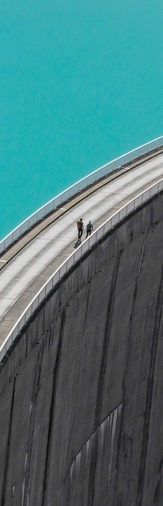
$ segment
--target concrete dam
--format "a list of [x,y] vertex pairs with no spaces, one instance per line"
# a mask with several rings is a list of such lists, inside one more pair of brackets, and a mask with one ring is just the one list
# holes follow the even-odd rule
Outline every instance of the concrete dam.
[[[1,354],[0,391],[0,506],[163,506],[163,404],[162,400],[163,378],[163,310],[163,184],[158,192],[150,191],[150,198],[143,200],[128,213],[123,213],[120,220],[94,241],[91,236],[90,247],[73,263],[65,273],[46,294],[14,338]],[[5,328],[7,315],[1,328],[1,334]]]

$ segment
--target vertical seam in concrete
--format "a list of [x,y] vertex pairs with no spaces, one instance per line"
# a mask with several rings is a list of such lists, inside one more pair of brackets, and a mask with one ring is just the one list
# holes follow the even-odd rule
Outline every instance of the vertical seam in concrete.
[[131,333],[133,318],[134,308],[137,295],[138,285],[139,280],[141,271],[142,269],[144,254],[145,247],[147,235],[147,233],[144,239],[143,244],[141,251],[139,264],[138,266],[138,270],[136,278],[135,287],[133,295],[133,298],[131,312],[129,330],[128,349],[126,361],[126,364],[124,378],[122,383],[123,387],[124,395],[125,397],[125,389],[127,377],[129,361],[130,354],[131,340]]
[[[91,283],[89,286],[86,302],[86,308],[85,312],[84,323],[82,331],[82,334],[84,334],[86,326],[88,312],[89,302],[91,286]],[[72,413],[71,426],[70,432],[72,433],[72,428],[74,416]],[[76,398],[78,397],[78,391],[79,383],[78,381],[77,389]],[[70,439],[69,441],[67,453],[68,455],[69,451]],[[83,346],[82,349],[83,351]],[[82,359],[81,362],[82,364]],[[80,378],[80,373],[79,376]],[[76,406],[76,403],[75,404]]]
[[43,506],[45,505],[45,498],[47,486],[48,478],[49,467],[50,455],[50,451],[52,438],[53,428],[53,423],[55,411],[55,401],[57,386],[59,372],[59,368],[61,359],[62,352],[63,338],[64,328],[66,316],[66,311],[64,310],[62,314],[60,332],[57,352],[56,359],[53,371],[53,384],[52,391],[50,408],[49,417],[49,425],[48,429],[47,446],[46,452],[45,467],[43,483],[42,505]]
[[7,445],[6,455],[4,473],[4,477],[2,491],[2,495],[1,506],[4,506],[5,504],[5,498],[7,483],[7,477],[9,462],[10,448],[11,440],[11,436],[12,422],[13,416],[14,402],[15,392],[16,376],[14,379],[13,386],[11,404],[10,416],[9,421],[9,428],[8,432]]
[[[83,332],[83,334],[86,326],[88,312],[89,302],[90,293],[91,285],[89,285],[89,288],[87,296],[86,308],[84,321],[85,323]],[[70,428],[70,432],[72,435],[73,431],[73,427],[74,415],[74,411],[73,410],[71,417]],[[71,440],[71,438],[69,438],[67,452],[67,461],[68,459],[69,451]],[[78,396],[79,383],[79,378],[76,391],[76,400]],[[81,362],[79,370],[79,374],[78,379],[79,377],[80,379],[80,370],[82,362],[82,359]],[[69,489],[68,491],[68,495],[67,504],[69,504]],[[75,404],[74,402],[75,406],[76,406],[76,401]],[[83,350],[83,347],[82,348]],[[76,415],[76,412],[75,413]]]
[[[158,502],[160,498],[162,501],[163,494],[161,494],[161,490],[160,492],[161,487],[163,471],[163,458],[161,458],[159,463],[158,472],[158,477],[157,484],[155,488],[153,500],[153,502],[159,504]],[[160,505],[161,506],[161,502]]]
[[27,504],[28,504],[29,488],[30,471],[32,454],[33,440],[34,427],[37,402],[39,388],[42,363],[44,346],[44,342],[43,341],[40,349],[37,355],[33,385],[31,399],[31,408],[29,420],[29,424],[27,441],[27,445],[25,465],[25,474],[23,482],[24,483],[23,490],[22,505]]
[[[104,331],[104,335],[102,353],[100,370],[98,384],[96,406],[95,415],[94,430],[95,432],[99,424],[100,419],[103,391],[105,372],[106,369],[107,353],[109,341],[111,324],[115,293],[118,272],[120,261],[122,251],[120,251],[118,255],[115,267],[113,273],[110,292],[109,299],[107,307],[106,316],[106,322]],[[96,470],[97,460],[97,438],[94,438],[93,445],[91,461],[90,472],[88,500],[88,506],[93,506],[94,498],[94,486]]]
[[137,495],[136,502],[137,506],[141,506],[143,499],[144,485],[146,465],[146,460],[148,441],[150,420],[154,383],[154,376],[155,378],[154,372],[156,364],[156,359],[159,333],[161,317],[162,313],[163,297],[163,269],[162,269],[160,285],[159,286],[157,302],[156,308],[155,323],[153,334],[152,341],[150,356],[151,356],[150,361],[149,371],[148,378],[146,396],[146,400],[144,416],[143,434],[142,438],[141,453],[140,463],[138,475],[138,480]]
[[[144,238],[144,239],[140,255],[140,258],[138,268],[133,296],[133,297],[130,320],[129,330],[129,334],[127,350],[126,364],[123,381],[122,382],[123,395],[122,402],[122,413],[120,426],[118,442],[117,446],[120,450],[120,443],[122,435],[123,422],[124,418],[125,400],[125,390],[127,378],[128,369],[131,345],[131,332],[133,317],[134,307],[137,294],[138,284],[143,263],[144,253],[148,232],[147,232]],[[117,456],[116,468],[118,468],[118,466],[119,450],[118,449]],[[115,496],[116,498],[117,479],[115,481]]]
[[96,428],[99,424],[100,422],[100,418],[102,401],[102,397],[104,382],[107,358],[107,353],[109,341],[111,324],[112,318],[112,314],[114,305],[114,301],[116,285],[118,272],[120,261],[121,253],[123,252],[120,252],[118,256],[115,268],[113,273],[110,294],[107,309],[106,316],[106,320],[104,332],[104,337],[103,344],[101,361],[99,377],[98,383],[97,398],[95,415],[95,419],[94,430],[96,430]]

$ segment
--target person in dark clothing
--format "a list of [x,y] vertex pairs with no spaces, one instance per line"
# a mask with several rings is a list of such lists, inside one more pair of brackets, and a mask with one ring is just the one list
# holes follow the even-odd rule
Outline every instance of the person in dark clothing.
[[93,230],[93,226],[90,220],[88,224],[87,223],[86,232],[86,239],[90,234],[91,236],[91,234]]
[[83,234],[84,226],[82,218],[79,218],[81,219],[77,222],[78,236],[78,240],[81,240],[82,234]]

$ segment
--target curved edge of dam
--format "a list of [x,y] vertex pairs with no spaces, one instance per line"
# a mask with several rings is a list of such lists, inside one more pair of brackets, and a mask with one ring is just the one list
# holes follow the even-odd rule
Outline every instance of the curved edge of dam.
[[10,348],[0,371],[0,437],[1,455],[0,478],[0,502],[2,506],[18,505],[25,506],[100,506],[146,506],[161,505],[163,489],[162,477],[163,457],[163,429],[162,425],[163,413],[162,391],[163,350],[161,344],[163,329],[163,192],[159,193],[117,225],[95,244],[65,276],[44,301]]
[[[107,163],[103,166],[90,173],[80,180],[50,200],[21,223],[5,237],[0,242],[0,257],[18,241],[20,244],[20,239],[29,233],[31,238],[36,232],[34,231],[39,223],[44,223],[43,228],[46,227],[51,220],[50,216],[58,209],[62,209],[62,205],[69,201],[102,179],[106,179],[107,175],[115,172],[119,169],[123,170],[124,168],[129,166],[134,163],[142,163],[143,158],[146,157],[146,158],[155,156],[157,152],[162,152],[163,146],[163,135],[157,138],[152,140],[145,144],[138,147]],[[23,240],[22,243],[24,244],[27,242]]]

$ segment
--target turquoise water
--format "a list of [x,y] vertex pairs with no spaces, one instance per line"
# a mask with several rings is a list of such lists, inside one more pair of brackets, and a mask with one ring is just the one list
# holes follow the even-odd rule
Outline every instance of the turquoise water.
[[163,0],[116,0],[29,0],[6,0],[1,3],[0,28],[0,172],[1,177],[0,194],[1,238],[44,203],[71,184],[110,160],[150,140],[163,134],[163,67],[162,63],[163,49],[163,32],[162,28],[163,10]]

